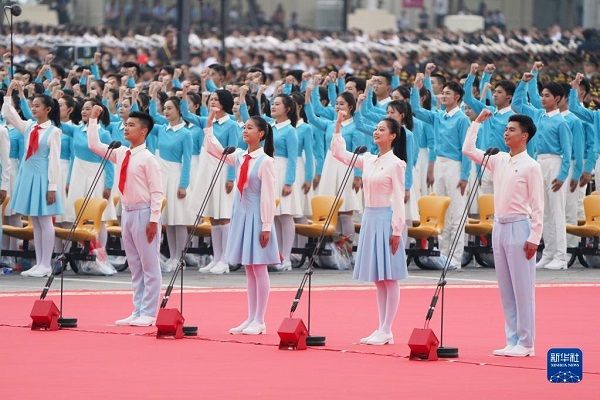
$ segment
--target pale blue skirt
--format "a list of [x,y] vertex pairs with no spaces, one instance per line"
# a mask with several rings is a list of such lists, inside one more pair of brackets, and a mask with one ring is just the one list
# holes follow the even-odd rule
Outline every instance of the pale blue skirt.
[[405,239],[401,235],[401,240],[396,254],[392,255],[390,244],[390,238],[392,234],[391,220],[392,216],[392,212],[391,207],[366,207],[362,218],[361,229],[355,262],[353,278],[362,281],[374,282],[385,280],[399,280],[408,277],[405,247]]

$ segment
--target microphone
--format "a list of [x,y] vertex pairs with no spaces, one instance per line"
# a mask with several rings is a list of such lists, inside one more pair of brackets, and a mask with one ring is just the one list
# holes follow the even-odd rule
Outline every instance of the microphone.
[[10,9],[10,11],[11,15],[16,16],[14,17],[19,16],[22,14],[22,10],[21,6],[17,4],[14,4],[10,6],[4,6],[4,9]]
[[484,154],[486,156],[491,156],[497,154],[499,152],[499,148],[495,147],[491,147],[487,149]]
[[109,145],[109,149],[116,149],[122,146],[122,143],[119,141],[112,141]]
[[367,147],[363,145],[356,147],[354,154],[362,154],[366,152],[367,151]]
[[232,153],[236,151],[236,147],[232,146],[228,146],[223,149],[223,155],[233,154]]

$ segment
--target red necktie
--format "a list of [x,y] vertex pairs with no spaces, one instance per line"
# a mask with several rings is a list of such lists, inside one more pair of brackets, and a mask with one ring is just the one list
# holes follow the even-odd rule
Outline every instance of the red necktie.
[[38,149],[39,143],[39,133],[40,127],[39,125],[35,125],[30,134],[28,152],[27,150],[26,160],[30,158]]
[[126,182],[127,170],[131,153],[131,151],[127,150],[121,166],[120,175],[119,185],[119,189],[122,194],[124,194],[125,182]]
[[248,153],[247,155],[246,153],[244,161],[241,167],[239,176],[238,181],[238,189],[240,193],[240,198],[241,198],[243,191],[243,189],[247,180],[249,164],[251,157]]

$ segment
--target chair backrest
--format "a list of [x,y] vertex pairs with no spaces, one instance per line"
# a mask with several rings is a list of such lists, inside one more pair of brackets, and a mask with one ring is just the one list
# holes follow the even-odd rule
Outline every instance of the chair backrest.
[[436,228],[438,232],[442,232],[444,228],[446,211],[450,204],[450,198],[445,196],[427,195],[429,196],[423,196],[419,198],[418,202],[421,226],[431,226]]
[[493,220],[494,216],[494,196],[491,194],[484,194],[478,197],[478,205],[480,218],[480,222],[488,220]]
[[[82,214],[82,216],[77,225],[77,229],[87,229],[83,226],[86,221],[92,221],[93,223],[92,227],[93,231],[99,234],[101,230],[102,222],[102,215],[107,205],[107,200],[102,198],[90,198],[88,203]],[[78,215],[83,204],[84,198],[79,198],[75,200],[75,211],[76,215]]]
[[583,203],[586,220],[586,225],[595,225],[600,226],[600,196],[596,195],[589,195],[584,198]]
[[113,205],[115,208],[118,204],[120,200],[120,195],[116,194],[112,196]]
[[[331,209],[334,205],[335,196],[329,195],[317,195],[312,198],[311,203],[312,210],[313,216],[313,223],[324,224]],[[337,204],[336,202],[330,225],[330,226],[335,227],[337,224],[337,219],[339,210],[343,202],[343,199],[338,199]]]

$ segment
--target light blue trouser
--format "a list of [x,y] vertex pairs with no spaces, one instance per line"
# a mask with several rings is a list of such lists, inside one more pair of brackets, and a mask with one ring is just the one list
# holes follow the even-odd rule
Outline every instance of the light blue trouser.
[[158,232],[151,243],[147,242],[146,227],[150,220],[151,209],[149,205],[122,206],[122,238],[127,260],[132,274],[134,315],[140,315],[156,317],[158,310],[162,279],[159,261],[159,252],[161,236],[161,223],[158,224]]
[[493,250],[496,274],[505,317],[506,345],[521,345],[525,347],[533,347],[535,335],[535,278],[536,274],[535,263],[535,256],[527,260],[525,254],[524,247],[531,230],[531,222],[528,216],[520,215],[503,217],[496,217],[493,229]]

